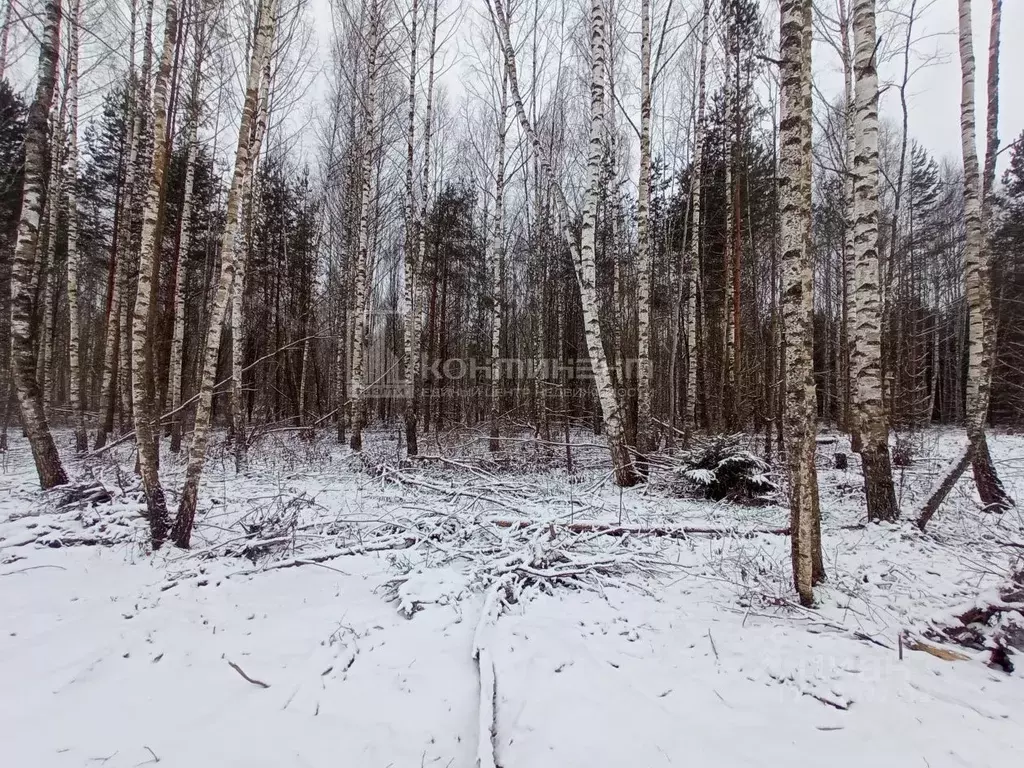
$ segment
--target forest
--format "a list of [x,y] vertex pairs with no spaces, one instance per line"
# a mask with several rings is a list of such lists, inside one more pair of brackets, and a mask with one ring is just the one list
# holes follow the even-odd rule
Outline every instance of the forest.
[[1024,118],[1015,89],[1024,3],[980,0],[0,0],[0,338],[0,520],[0,674],[14,683],[0,699],[9,765],[504,766],[719,764],[1002,766],[1023,754],[1020,655],[1024,647],[1024,160]]

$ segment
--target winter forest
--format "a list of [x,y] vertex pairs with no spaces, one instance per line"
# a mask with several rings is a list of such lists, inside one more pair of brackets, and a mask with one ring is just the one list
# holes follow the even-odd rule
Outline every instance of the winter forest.
[[2,755],[9,766],[300,766],[534,768],[573,766],[1004,766],[1024,758],[1024,352],[1024,110],[1016,87],[1023,70],[1024,1],[1005,0],[0,0],[0,330],[0,645]]

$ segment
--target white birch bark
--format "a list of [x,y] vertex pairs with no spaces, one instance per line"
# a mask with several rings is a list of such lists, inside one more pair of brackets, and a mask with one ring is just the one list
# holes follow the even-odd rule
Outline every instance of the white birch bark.
[[986,184],[983,188],[976,148],[975,79],[971,0],[959,0],[959,48],[961,67],[961,133],[964,168],[964,201],[966,225],[965,261],[966,298],[968,309],[968,358],[966,410],[967,432],[972,447],[972,467],[979,496],[988,509],[1003,511],[1012,505],[999,479],[988,450],[986,432],[994,354],[995,325],[991,291],[990,258],[987,227],[988,204],[983,204],[982,195],[989,192],[994,181],[995,155],[998,142],[998,62],[1001,9],[997,1],[994,5],[990,45],[988,148],[986,160]]
[[166,128],[167,124],[167,92],[177,36],[178,22],[177,0],[168,0],[166,8],[163,46],[152,93],[151,124],[152,147],[138,261],[138,281],[132,318],[131,337],[133,413],[140,473],[147,506],[147,512],[153,549],[159,549],[166,539],[169,525],[166,501],[159,475],[159,434],[156,423],[157,417],[151,384],[153,361],[151,352],[153,341],[150,324],[151,304],[154,292],[153,277],[158,248],[157,231],[160,204],[167,164]]
[[24,182],[11,279],[12,308],[11,313],[11,330],[13,381],[21,412],[23,426],[31,448],[41,487],[47,489],[66,483],[67,478],[44,414],[41,394],[35,368],[36,362],[32,337],[32,296],[29,289],[32,282],[44,191],[44,155],[47,138],[47,121],[55,88],[61,18],[61,0],[47,0],[44,7],[44,18],[41,34],[35,94],[27,116],[24,144]]
[[687,277],[689,283],[687,311],[687,378],[686,393],[687,415],[684,428],[685,442],[689,443],[689,436],[698,423],[697,398],[698,366],[698,341],[697,330],[698,308],[698,294],[701,289],[700,264],[700,247],[702,226],[703,162],[705,134],[706,88],[708,32],[711,9],[709,0],[704,0],[698,80],[698,93],[694,143],[692,197],[692,232],[689,247]]
[[202,63],[205,56],[206,36],[206,9],[202,6],[194,35],[195,57],[191,79],[186,132],[186,140],[188,149],[182,206],[179,224],[179,233],[173,292],[173,316],[171,346],[168,370],[172,419],[170,449],[172,453],[179,454],[183,427],[183,415],[180,411],[182,391],[184,321],[184,262],[191,248],[193,229],[191,225],[196,166],[198,155],[198,127],[201,111],[200,91],[202,80]]
[[794,582],[802,604],[813,605],[813,522],[817,480],[814,466],[815,430],[813,420],[813,371],[811,341],[813,298],[813,275],[808,250],[807,231],[810,214],[804,192],[806,167],[810,162],[809,130],[810,116],[804,93],[804,59],[811,54],[804,44],[805,28],[811,24],[810,3],[805,0],[782,0],[780,10],[780,85],[781,107],[780,121],[779,184],[783,305],[787,394],[786,437],[789,475]]
[[368,72],[366,92],[364,96],[364,132],[361,153],[361,188],[359,210],[358,239],[353,288],[353,300],[354,306],[352,323],[353,337],[351,352],[350,386],[349,390],[353,419],[350,447],[354,452],[362,450],[362,431],[365,419],[363,368],[366,328],[366,312],[372,290],[372,273],[369,268],[372,253],[370,247],[370,214],[375,202],[374,170],[377,111],[377,84],[380,67],[380,9],[374,4],[370,11],[371,16],[367,45],[367,58]]
[[419,7],[418,0],[412,0],[409,42],[410,48],[407,112],[405,201],[404,217],[405,233],[403,248],[403,305],[404,329],[404,379],[403,406],[406,435],[407,455],[416,455],[418,451],[415,423],[415,359],[417,343],[416,332],[416,287],[418,276],[417,241],[418,234],[414,188],[416,118],[416,94],[418,50],[419,44],[418,35]]
[[637,373],[637,449],[641,457],[655,449],[652,426],[651,313],[651,289],[652,267],[650,224],[651,148],[651,121],[652,99],[651,70],[651,0],[641,0],[641,37],[640,152],[637,215],[637,234],[638,324],[637,328],[638,348]]
[[501,93],[497,117],[497,146],[495,164],[495,208],[489,249],[491,306],[490,393],[490,433],[489,450],[494,453],[500,449],[499,417],[501,388],[500,349],[503,315],[503,292],[502,277],[504,268],[505,157],[507,124],[507,74],[503,69],[500,87]]
[[837,0],[838,5],[844,84],[844,124],[845,128],[844,147],[844,204],[843,283],[843,333],[846,344],[842,354],[846,376],[842,384],[845,406],[844,415],[845,427],[851,433],[853,449],[858,451],[861,441],[857,407],[853,401],[853,382],[850,357],[854,336],[853,324],[855,315],[849,309],[856,291],[854,233],[854,159],[855,137],[854,129],[855,111],[853,80],[854,71],[849,29],[851,19],[847,10],[846,0]]
[[70,30],[68,87],[66,96],[68,103],[68,140],[67,163],[65,175],[67,180],[66,203],[67,237],[67,294],[69,321],[69,398],[75,434],[75,452],[82,455],[87,449],[87,438],[81,389],[80,345],[81,341],[80,322],[78,304],[78,276],[79,264],[78,241],[78,216],[76,187],[78,168],[78,76],[79,38],[82,14],[81,0],[74,0]]
[[204,466],[212,409],[212,400],[221,340],[221,330],[235,269],[235,240],[238,229],[242,187],[250,167],[250,134],[258,99],[261,79],[267,58],[271,55],[275,28],[277,0],[260,0],[258,8],[258,28],[250,60],[231,185],[227,199],[225,227],[221,239],[221,268],[210,312],[194,429],[190,445],[186,477],[172,533],[173,542],[179,547],[188,548],[194,521],[199,483]]
[[850,361],[861,440],[860,452],[862,461],[868,517],[872,521],[893,521],[899,516],[893,483],[888,441],[889,425],[882,392],[881,331],[882,311],[880,297],[878,243],[878,78],[875,59],[877,42],[874,0],[853,0],[853,27],[855,50],[855,132],[856,143],[853,168],[855,278],[853,336],[853,347]]
[[245,471],[247,464],[247,439],[244,417],[242,386],[243,342],[243,308],[245,277],[248,258],[251,248],[251,229],[254,215],[253,204],[253,182],[267,126],[271,78],[270,64],[268,56],[262,76],[257,116],[250,141],[250,165],[241,189],[242,210],[246,212],[247,228],[244,236],[236,239],[237,254],[231,294],[231,319],[232,361],[230,386],[233,444],[236,473]]
[[596,286],[596,266],[594,258],[594,220],[597,192],[599,188],[603,114],[604,38],[604,16],[601,0],[593,0],[591,9],[592,81],[591,87],[590,146],[588,165],[588,187],[584,210],[583,234],[578,247],[573,231],[567,202],[538,136],[526,113],[518,82],[515,54],[511,41],[507,12],[500,2],[488,4],[503,50],[512,102],[522,129],[541,161],[541,170],[551,190],[556,216],[575,267],[583,312],[586,343],[604,420],[616,481],[621,486],[633,486],[638,479],[624,436],[620,404],[602,344]]

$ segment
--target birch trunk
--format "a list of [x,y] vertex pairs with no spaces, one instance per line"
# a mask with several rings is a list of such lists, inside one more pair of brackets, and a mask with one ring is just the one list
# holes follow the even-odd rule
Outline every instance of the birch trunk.
[[417,343],[416,332],[416,285],[418,277],[418,261],[416,257],[418,226],[414,188],[417,55],[418,51],[418,25],[419,7],[418,0],[412,0],[410,34],[410,50],[406,155],[405,200],[405,233],[403,253],[404,371],[403,411],[408,456],[417,455],[415,400],[415,360]]
[[82,14],[81,0],[74,0],[73,13],[70,28],[69,67],[67,96],[68,106],[68,150],[66,174],[67,183],[66,202],[67,240],[67,293],[69,324],[69,397],[75,434],[75,449],[77,454],[83,454],[87,449],[88,438],[85,425],[84,410],[81,394],[80,346],[81,340],[78,304],[78,274],[79,264],[78,241],[78,219],[76,187],[78,166],[78,74],[79,38]]
[[191,441],[185,482],[172,532],[173,542],[180,547],[188,549],[194,522],[199,481],[204,467],[212,410],[212,400],[221,340],[221,330],[235,269],[234,243],[239,223],[240,194],[250,167],[250,134],[258,99],[261,76],[271,53],[275,27],[276,0],[260,0],[258,8],[258,27],[249,65],[243,109],[240,123],[232,181],[227,200],[225,228],[221,240],[221,269],[210,313],[193,435]]
[[41,487],[47,489],[66,483],[67,478],[45,417],[39,384],[36,374],[32,334],[32,297],[29,288],[32,282],[44,191],[44,159],[47,137],[47,121],[55,88],[61,18],[61,0],[46,0],[41,34],[35,95],[27,116],[24,143],[24,178],[21,211],[18,225],[11,280],[12,307],[11,312],[11,333],[13,380],[21,411],[23,426],[31,448]]
[[[971,0],[959,0],[959,46],[962,80],[961,107],[961,133],[964,170],[964,196],[966,227],[965,261],[966,297],[968,309],[968,360],[966,410],[967,432],[972,451],[972,467],[979,496],[988,509],[1002,512],[1013,504],[1003,488],[991,459],[987,443],[986,430],[994,354],[995,326],[990,283],[991,277],[987,222],[988,203],[982,203],[982,189],[976,145],[975,100],[975,63],[971,17]],[[998,143],[998,61],[1001,8],[996,1],[993,6],[992,37],[990,42],[988,143],[986,163],[986,199],[994,181],[996,147]]]
[[205,9],[201,9],[194,36],[195,44],[195,60],[191,78],[191,88],[186,131],[186,140],[188,149],[182,206],[179,224],[179,232],[173,291],[173,316],[168,385],[172,413],[170,451],[175,454],[180,452],[183,427],[183,415],[180,411],[182,392],[183,347],[185,308],[183,291],[185,271],[183,265],[192,245],[192,228],[191,224],[196,167],[198,155],[198,126],[201,113],[200,91],[202,80],[202,64],[205,53]]
[[[652,431],[651,352],[651,282],[652,276],[650,222],[651,150],[651,114],[652,102],[651,69],[651,0],[641,0],[641,85],[640,118],[640,159],[638,189],[637,222],[638,323],[637,328],[638,347],[637,364],[637,450],[641,457],[655,449]],[[647,462],[642,462],[645,471]]]
[[724,168],[725,220],[725,235],[721,314],[722,349],[721,392],[717,399],[717,429],[731,430],[733,426],[735,391],[735,351],[733,327],[734,308],[736,299],[733,289],[734,210],[735,206],[733,177],[734,163],[734,108],[733,77],[734,52],[733,40],[735,36],[733,11],[726,5],[724,52],[723,119],[724,150],[723,155]]
[[[248,258],[251,248],[251,231],[253,216],[253,181],[267,125],[271,76],[269,61],[267,56],[262,76],[257,116],[250,140],[250,166],[243,182],[241,191],[242,209],[248,222],[246,234],[236,241],[237,254],[231,294],[231,345],[232,360],[230,388],[231,398],[231,417],[235,466],[237,474],[246,470],[247,464],[247,439],[244,414],[242,384],[243,348],[243,312],[245,276]],[[287,248],[287,236],[285,236],[285,248]]]
[[10,29],[13,21],[12,17],[15,9],[15,0],[8,0],[4,5],[4,19],[2,27],[0,30],[0,81],[6,77],[7,62],[9,50]]
[[503,315],[503,293],[502,278],[504,263],[505,153],[507,125],[507,74],[503,71],[501,79],[501,93],[497,119],[497,148],[495,164],[495,209],[490,251],[491,291],[490,406],[490,433],[489,450],[494,453],[500,449],[499,415],[501,390],[500,349]]
[[853,8],[853,25],[855,52],[856,147],[853,167],[854,189],[854,247],[855,253],[854,332],[850,366],[855,388],[855,400],[861,437],[860,453],[862,462],[869,521],[894,521],[898,516],[889,449],[889,424],[882,393],[881,336],[882,309],[880,299],[878,243],[878,78],[875,59],[877,40],[875,16],[875,0],[855,0]]
[[790,491],[792,556],[795,586],[803,606],[813,605],[814,559],[813,521],[816,515],[817,481],[814,463],[815,429],[813,420],[814,390],[811,337],[813,301],[813,274],[806,236],[810,215],[804,192],[806,168],[811,161],[809,141],[811,118],[804,95],[805,59],[811,53],[804,41],[806,28],[811,24],[810,3],[805,0],[782,0],[780,25],[781,41],[781,92],[779,183],[782,277],[782,297],[785,332],[786,383],[787,391],[786,436]]
[[361,159],[361,187],[359,211],[358,240],[353,288],[354,311],[352,323],[353,330],[350,395],[353,418],[350,448],[354,451],[362,451],[362,432],[365,422],[363,366],[366,328],[366,312],[372,290],[372,279],[368,279],[370,256],[370,212],[375,203],[374,169],[377,110],[377,81],[379,74],[380,10],[375,5],[372,9],[367,43],[368,69],[367,89],[364,99],[364,132]]
[[166,539],[169,525],[166,501],[159,475],[159,432],[156,426],[157,415],[150,381],[153,373],[152,340],[150,313],[154,288],[153,281],[154,267],[157,257],[157,226],[167,164],[166,126],[167,122],[167,89],[177,36],[177,0],[168,0],[166,8],[163,48],[154,83],[151,120],[152,149],[138,263],[138,283],[132,319],[132,381],[133,409],[139,467],[147,506],[147,512],[153,549],[159,549]]
[[557,218],[576,271],[582,306],[586,342],[604,421],[616,482],[625,487],[635,485],[638,479],[624,436],[620,404],[602,344],[598,311],[594,246],[594,217],[600,181],[600,163],[602,152],[604,41],[604,15],[600,0],[593,0],[591,11],[592,70],[590,148],[588,167],[588,186],[584,208],[583,233],[578,247],[572,229],[568,205],[537,134],[526,113],[518,82],[518,77],[506,10],[500,2],[488,3],[504,55],[512,102],[523,131],[541,161],[541,170],[551,190]]
[[697,398],[698,366],[698,339],[697,335],[698,295],[701,283],[700,274],[700,244],[702,227],[703,159],[705,135],[706,83],[708,36],[710,12],[710,0],[704,0],[698,82],[698,93],[693,165],[692,203],[692,232],[689,246],[688,269],[689,284],[687,314],[687,375],[686,398],[687,414],[684,431],[684,441],[688,446],[691,432],[698,425]]

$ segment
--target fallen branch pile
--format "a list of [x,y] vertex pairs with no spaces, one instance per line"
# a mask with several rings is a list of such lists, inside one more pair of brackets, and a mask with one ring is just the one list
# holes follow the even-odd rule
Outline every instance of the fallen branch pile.
[[958,609],[950,616],[934,622],[924,633],[926,637],[942,642],[951,642],[966,648],[989,653],[988,664],[1010,673],[1014,670],[1013,657],[1024,650],[1024,566],[1013,573],[1005,584],[997,590],[981,595],[973,605]]

